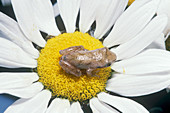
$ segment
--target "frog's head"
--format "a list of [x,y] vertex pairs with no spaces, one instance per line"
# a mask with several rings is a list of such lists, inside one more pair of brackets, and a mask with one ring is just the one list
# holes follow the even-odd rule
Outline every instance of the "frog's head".
[[107,67],[111,65],[116,59],[117,58],[115,53],[112,52],[108,49],[107,48],[106,55],[108,57],[106,57],[108,64],[107,62]]

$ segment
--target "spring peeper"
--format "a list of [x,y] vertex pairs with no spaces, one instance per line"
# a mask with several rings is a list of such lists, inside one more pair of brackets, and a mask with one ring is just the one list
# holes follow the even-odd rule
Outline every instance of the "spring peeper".
[[59,63],[63,70],[64,70],[68,73],[72,74],[78,77],[82,75],[84,73],[81,71],[86,70],[86,74],[90,76],[95,76],[92,73],[92,71],[98,68],[101,68],[110,66],[116,59],[116,55],[107,48],[105,47],[99,49],[93,50],[90,51],[86,49],[82,46],[73,46],[66,49],[58,51],[62,56]]

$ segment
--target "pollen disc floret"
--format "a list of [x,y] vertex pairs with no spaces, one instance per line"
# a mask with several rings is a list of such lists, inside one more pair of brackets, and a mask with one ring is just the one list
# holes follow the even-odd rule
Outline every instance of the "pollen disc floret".
[[39,77],[39,81],[42,82],[46,89],[48,89],[52,92],[53,96],[55,96],[68,99],[71,101],[82,101],[87,100],[95,96],[100,92],[105,90],[106,83],[108,79],[111,74],[111,69],[110,67],[98,69],[96,69],[100,71],[96,71],[98,76],[91,77],[87,75],[83,75],[79,77],[66,73],[60,66],[59,63],[61,56],[59,53],[59,51],[67,48],[72,46],[76,46],[83,45],[85,49],[92,50],[93,50],[104,47],[101,42],[93,37],[86,33],[85,34],[80,32],[76,32],[72,33],[64,33],[48,40],[46,45],[41,51],[40,55],[38,59],[38,65],[37,69]]

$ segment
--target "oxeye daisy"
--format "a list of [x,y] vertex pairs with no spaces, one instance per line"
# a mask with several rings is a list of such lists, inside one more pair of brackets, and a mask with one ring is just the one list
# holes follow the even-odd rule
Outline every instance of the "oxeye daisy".
[[[150,94],[161,90],[167,87],[170,83],[170,59],[170,54],[168,51],[157,49],[149,49],[145,50],[153,41],[163,36],[163,31],[167,23],[167,17],[164,15],[155,16],[155,14],[160,0],[153,0],[149,2],[137,0],[125,10],[128,0],[110,0],[106,1],[90,0],[58,0],[57,2],[59,13],[64,23],[66,32],[61,33],[56,24],[52,5],[49,0],[11,0],[17,21],[16,22],[4,14],[0,12],[0,31],[0,52],[0,66],[10,68],[17,68],[24,67],[31,68],[33,72],[8,73],[10,72],[0,73],[0,93],[5,93],[20,97],[18,100],[8,107],[5,113],[54,113],[58,112],[61,113],[65,112],[72,113],[83,113],[84,111],[83,105],[87,104],[94,113],[102,112],[103,113],[107,112],[140,113],[147,113],[148,111],[141,105],[136,102],[125,97],[135,97]],[[90,76],[85,73],[78,77],[65,71],[59,63],[62,58],[61,50],[63,50],[75,46],[83,46],[86,51],[97,50],[104,47],[108,48],[110,52],[114,53],[116,56],[115,62],[110,67],[96,68],[95,72],[96,76]],[[43,38],[40,31],[48,34],[46,42]],[[94,29],[90,26],[95,23],[96,25]],[[113,93],[124,97],[115,96],[114,97]],[[78,28],[76,28],[76,21],[78,24]],[[70,59],[74,62],[75,58]],[[67,68],[71,71],[71,68]]]

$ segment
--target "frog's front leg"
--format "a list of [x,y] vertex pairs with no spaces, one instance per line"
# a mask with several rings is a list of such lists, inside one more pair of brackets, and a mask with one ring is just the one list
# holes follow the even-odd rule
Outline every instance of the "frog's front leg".
[[87,69],[86,72],[88,76],[92,76],[92,73],[94,69]]
[[62,60],[61,59],[59,63],[63,70],[67,72],[68,73],[72,74],[78,77],[82,75],[82,73],[80,69],[78,69],[67,62]]
[[86,49],[81,45],[79,46],[74,46],[67,48],[63,50],[61,50],[58,52],[62,55],[65,55],[71,53],[71,52],[82,51],[87,51],[87,49]]

